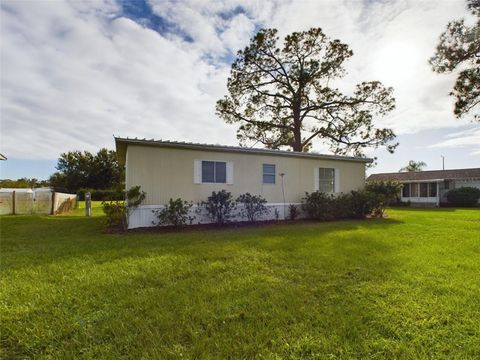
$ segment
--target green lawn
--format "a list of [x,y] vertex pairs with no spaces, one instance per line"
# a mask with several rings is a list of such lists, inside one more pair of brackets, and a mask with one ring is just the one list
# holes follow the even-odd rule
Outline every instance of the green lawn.
[[140,233],[125,235],[104,234],[101,212],[96,207],[93,218],[84,218],[82,208],[63,216],[1,216],[1,345],[3,358],[109,358],[219,358],[349,359],[354,358],[383,359],[470,359],[480,359],[480,210],[433,209],[429,210],[397,209],[388,211],[390,218],[385,220],[347,221],[324,223],[304,223],[229,230],[192,231],[181,233]]

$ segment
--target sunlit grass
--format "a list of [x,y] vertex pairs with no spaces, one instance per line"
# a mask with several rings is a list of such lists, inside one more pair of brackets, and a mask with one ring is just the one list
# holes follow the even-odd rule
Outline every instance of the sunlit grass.
[[95,203],[92,218],[85,218],[83,207],[63,216],[1,216],[1,345],[3,358],[255,358],[409,358],[480,358],[480,211],[444,209],[421,210],[405,209],[389,210],[390,218],[385,220],[349,221],[268,226],[264,227],[172,233],[138,233],[115,235],[105,233],[99,203]]

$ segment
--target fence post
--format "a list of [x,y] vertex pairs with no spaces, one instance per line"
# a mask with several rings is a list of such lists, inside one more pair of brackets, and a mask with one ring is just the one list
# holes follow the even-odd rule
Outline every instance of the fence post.
[[86,216],[89,217],[91,216],[91,196],[90,192],[86,192],[88,193],[85,193],[85,200]]
[[16,201],[15,197],[16,199],[15,193],[17,192],[13,191],[12,192],[12,211],[14,216],[15,214],[15,209],[16,211],[15,206],[16,208],[15,199]]
[[51,215],[54,215],[55,213],[55,191],[54,192],[53,190],[51,199],[52,203],[51,210]]

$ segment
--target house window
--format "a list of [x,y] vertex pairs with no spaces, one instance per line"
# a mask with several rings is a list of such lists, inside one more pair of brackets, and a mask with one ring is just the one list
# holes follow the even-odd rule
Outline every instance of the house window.
[[406,197],[404,198],[410,197],[410,185],[409,183],[405,183],[404,185],[403,183],[402,193],[402,197]]
[[420,197],[428,197],[428,192],[429,194],[428,187],[429,183],[420,183]]
[[319,190],[320,192],[329,193],[333,193],[335,190],[335,169],[333,168],[319,168]]
[[411,183],[410,186],[410,197],[418,197],[418,183]]
[[447,190],[450,188],[450,181],[446,180],[444,180],[444,189]]
[[208,161],[202,161],[202,183],[226,183],[226,162]]
[[276,180],[275,177],[276,171],[275,167],[276,168],[274,164],[263,164],[263,184],[275,184]]

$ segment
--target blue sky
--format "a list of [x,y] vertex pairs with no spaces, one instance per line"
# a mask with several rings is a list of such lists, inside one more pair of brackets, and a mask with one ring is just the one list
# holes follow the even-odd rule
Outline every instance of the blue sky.
[[[113,135],[236,145],[235,126],[224,124],[214,113],[215,102],[226,93],[226,81],[234,54],[246,45],[253,34],[261,27],[277,27],[281,35],[319,25],[328,36],[347,42],[355,53],[347,65],[348,74],[338,85],[347,92],[362,80],[379,80],[395,89],[397,109],[386,117],[375,120],[379,125],[393,128],[398,135],[399,147],[393,156],[381,149],[369,151],[368,155],[378,157],[378,165],[368,172],[396,171],[411,159],[425,161],[430,169],[441,168],[441,155],[445,155],[447,168],[480,167],[480,126],[465,119],[455,119],[452,113],[453,101],[448,95],[455,79],[455,75],[440,75],[432,72],[427,62],[434,50],[438,37],[450,20],[467,17],[464,1],[414,1],[405,0],[363,1],[224,0],[216,2],[200,0],[152,0],[122,1],[106,0],[91,2],[61,1],[7,1],[1,1],[1,135],[0,152],[8,156],[8,161],[0,163],[0,178],[34,177],[44,179],[51,174],[60,153],[76,149],[95,152],[101,147],[114,148]],[[329,150],[318,140],[313,149],[321,153]]]

